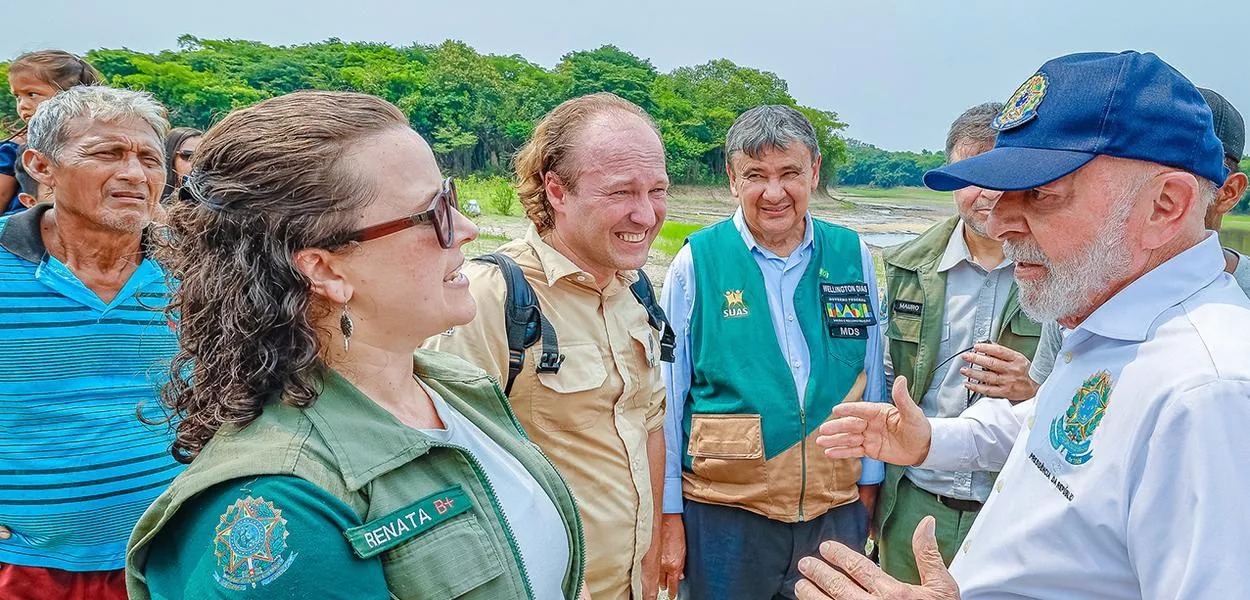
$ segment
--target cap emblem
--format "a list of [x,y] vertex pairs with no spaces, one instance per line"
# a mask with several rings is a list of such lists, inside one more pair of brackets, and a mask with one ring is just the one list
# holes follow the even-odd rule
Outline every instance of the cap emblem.
[[1029,79],[1017,89],[1001,111],[992,121],[991,127],[999,131],[1005,131],[1020,126],[1037,116],[1037,108],[1044,98],[1048,83],[1048,77],[1043,73],[1039,72]]

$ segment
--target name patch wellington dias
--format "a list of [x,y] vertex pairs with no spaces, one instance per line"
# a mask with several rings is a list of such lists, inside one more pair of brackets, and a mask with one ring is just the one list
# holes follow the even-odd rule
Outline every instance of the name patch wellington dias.
[[369,558],[386,551],[449,520],[454,517],[471,509],[472,503],[461,487],[457,485],[425,497],[407,506],[358,527],[349,529],[344,532],[356,555],[361,558]]
[[1039,72],[1022,84],[1008,101],[1002,110],[991,122],[991,128],[1000,131],[1005,131],[1019,126],[1029,121],[1037,116],[1037,109],[1044,98],[1048,83],[1048,77],[1043,73]]
[[823,312],[829,335],[835,338],[867,339],[867,326],[876,325],[877,321],[871,307],[868,284],[860,282],[838,284],[820,283]]

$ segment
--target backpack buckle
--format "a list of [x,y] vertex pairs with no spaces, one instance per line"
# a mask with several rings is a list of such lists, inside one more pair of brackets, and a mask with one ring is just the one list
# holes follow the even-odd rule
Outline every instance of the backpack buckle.
[[557,373],[559,370],[565,357],[563,354],[559,354],[552,352],[541,352],[536,371],[542,373]]

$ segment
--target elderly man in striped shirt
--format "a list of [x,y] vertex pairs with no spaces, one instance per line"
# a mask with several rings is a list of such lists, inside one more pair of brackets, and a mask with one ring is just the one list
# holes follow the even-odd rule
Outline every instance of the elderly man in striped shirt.
[[32,176],[55,194],[56,201],[0,220],[0,595],[7,599],[71,598],[124,599],[124,549],[133,524],[178,472],[180,466],[167,451],[170,440],[164,428],[145,425],[136,415],[136,406],[150,417],[160,416],[157,393],[177,344],[175,332],[163,313],[167,293],[165,273],[148,255],[146,233],[165,181],[162,141],[168,127],[164,109],[146,93],[100,87],[74,87],[43,103],[29,123],[29,146],[21,158]]

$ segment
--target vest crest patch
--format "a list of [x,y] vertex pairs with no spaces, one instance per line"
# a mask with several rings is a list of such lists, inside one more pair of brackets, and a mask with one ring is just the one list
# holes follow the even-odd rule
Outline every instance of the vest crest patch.
[[736,318],[750,316],[749,308],[744,299],[744,290],[739,289],[737,290],[728,290],[723,293],[725,301],[722,308],[722,316],[725,318]]
[[1050,443],[1053,449],[1060,452],[1068,463],[1078,466],[1087,462],[1092,458],[1092,436],[1103,418],[1113,385],[1109,371],[1104,370],[1092,375],[1082,384],[1073,397],[1071,405],[1066,412],[1055,417],[1050,426]]
[[221,517],[215,531],[213,547],[218,569],[213,575],[216,582],[228,589],[239,591],[270,583],[286,572],[296,559],[297,553],[288,553],[286,520],[282,516],[282,511],[263,499],[249,496],[230,505]]

